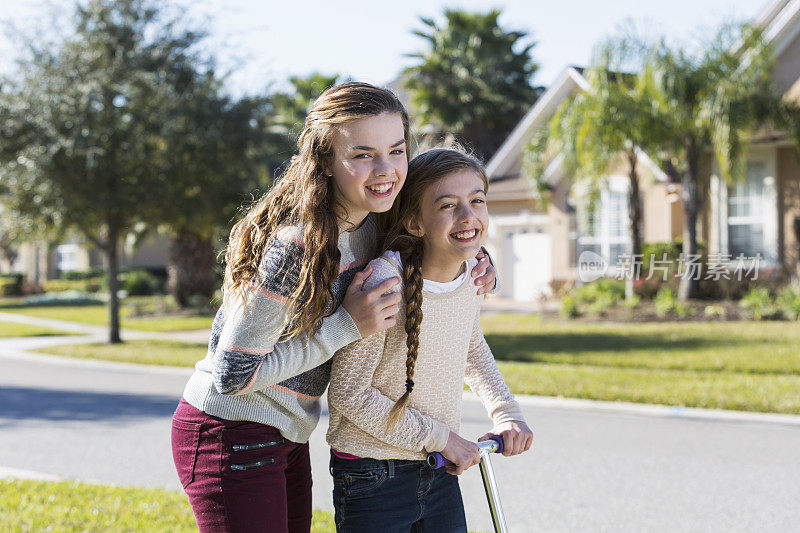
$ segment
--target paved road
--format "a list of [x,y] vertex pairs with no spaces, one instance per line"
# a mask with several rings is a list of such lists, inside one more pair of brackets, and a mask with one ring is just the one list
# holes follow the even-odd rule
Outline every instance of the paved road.
[[[800,426],[765,423],[695,420],[568,408],[544,408],[525,404],[524,410],[535,431],[535,450],[518,458],[497,457],[493,460],[510,531],[797,531],[800,517]],[[23,348],[42,343],[58,344],[66,338],[0,340],[0,475],[31,472],[120,484],[162,487],[179,490],[169,451],[169,420],[190,370],[154,369],[26,355]],[[324,442],[325,417],[311,441],[315,477],[315,507],[329,509],[331,482],[326,468],[328,450]],[[491,531],[477,468],[462,475],[462,486],[471,530]],[[478,437],[489,424],[479,403],[466,401],[462,435]]]

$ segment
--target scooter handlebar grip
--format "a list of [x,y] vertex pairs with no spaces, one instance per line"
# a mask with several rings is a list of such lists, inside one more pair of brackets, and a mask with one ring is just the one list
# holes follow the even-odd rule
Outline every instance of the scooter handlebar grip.
[[493,440],[497,443],[498,447],[495,453],[502,453],[504,449],[504,444],[503,439],[501,435],[495,435],[491,437],[491,440]]
[[437,452],[433,452],[428,454],[427,458],[427,462],[429,466],[433,469],[438,469],[442,467],[452,463],[444,457],[441,453]]
[[[452,463],[448,460],[439,452],[428,453],[427,460],[428,465],[433,469],[438,469]],[[490,438],[498,444],[495,453],[502,453],[504,448],[503,439],[501,435],[495,435]]]

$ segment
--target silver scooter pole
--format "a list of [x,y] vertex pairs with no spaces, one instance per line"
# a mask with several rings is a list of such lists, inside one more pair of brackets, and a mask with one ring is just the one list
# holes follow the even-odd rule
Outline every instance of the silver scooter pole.
[[[501,453],[503,449],[503,441],[501,436],[494,436],[490,440],[478,442],[478,446],[480,455],[480,470],[494,527],[495,533],[507,533],[508,531],[503,512],[499,496],[499,491],[497,486],[491,461],[490,454],[495,453]],[[451,463],[438,452],[433,452],[428,455],[427,461],[431,468],[436,469]]]

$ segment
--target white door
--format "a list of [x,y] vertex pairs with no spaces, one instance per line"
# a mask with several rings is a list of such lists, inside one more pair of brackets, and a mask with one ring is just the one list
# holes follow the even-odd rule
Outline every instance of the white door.
[[526,232],[514,233],[510,240],[513,260],[510,266],[513,271],[513,280],[510,292],[514,300],[522,301],[531,301],[542,295],[550,295],[550,283],[552,275],[552,257],[550,236],[546,233]]

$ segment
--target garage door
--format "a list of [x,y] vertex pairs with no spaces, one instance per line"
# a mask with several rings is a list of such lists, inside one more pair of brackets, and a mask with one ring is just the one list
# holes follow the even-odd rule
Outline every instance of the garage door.
[[513,275],[511,291],[512,296],[515,300],[528,301],[536,299],[543,294],[550,294],[550,282],[552,278],[552,257],[550,236],[545,233],[525,232],[511,234],[508,244],[510,245]]

